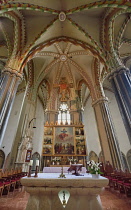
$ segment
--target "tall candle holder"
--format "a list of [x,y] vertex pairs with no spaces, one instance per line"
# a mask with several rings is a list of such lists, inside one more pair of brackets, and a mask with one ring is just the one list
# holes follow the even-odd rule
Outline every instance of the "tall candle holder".
[[38,177],[38,170],[39,164],[39,160],[36,160],[36,168],[34,177]]
[[35,174],[34,177],[38,177],[38,166],[36,166]]
[[61,173],[59,177],[57,178],[66,178],[66,177],[63,173],[63,167],[62,165],[61,172]]
[[31,167],[33,166],[29,165],[29,168],[28,177],[31,177]]
[[30,160],[29,165],[29,169],[28,176],[26,177],[31,177],[31,168],[33,164],[33,160]]

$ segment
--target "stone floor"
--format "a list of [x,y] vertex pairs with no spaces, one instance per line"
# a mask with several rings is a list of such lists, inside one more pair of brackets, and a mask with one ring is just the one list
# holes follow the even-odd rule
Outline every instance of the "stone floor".
[[[121,198],[120,195],[115,191],[112,192],[108,189],[104,189],[102,193],[101,194],[101,199],[103,207],[103,210],[130,210],[131,208],[131,198],[128,198],[128,199],[123,195]],[[24,191],[24,189],[21,190],[23,191],[19,190],[18,190],[13,193],[9,193],[8,197],[6,196],[5,195],[0,198],[0,210],[25,210],[26,208],[27,203],[29,196],[29,194]]]

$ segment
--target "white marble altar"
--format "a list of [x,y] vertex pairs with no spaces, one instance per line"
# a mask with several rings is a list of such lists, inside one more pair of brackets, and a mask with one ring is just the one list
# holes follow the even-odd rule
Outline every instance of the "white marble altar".
[[27,210],[63,210],[63,207],[58,196],[58,193],[62,190],[66,189],[65,190],[69,191],[70,195],[70,197],[67,204],[64,210],[101,210],[102,208],[100,197],[99,195],[102,190],[103,187],[107,186],[109,180],[101,176],[100,177],[99,179],[93,179],[91,175],[89,174],[84,174],[84,176],[77,176],[69,174],[65,174],[67,178],[58,178],[60,174],[58,173],[39,173],[37,178],[31,177],[25,177],[21,179],[21,183],[25,186],[25,189],[30,195],[26,209]]

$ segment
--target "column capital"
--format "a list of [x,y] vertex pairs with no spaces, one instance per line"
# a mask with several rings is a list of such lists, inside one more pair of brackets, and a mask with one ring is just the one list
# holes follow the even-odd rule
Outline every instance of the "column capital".
[[109,101],[107,97],[103,97],[99,98],[95,101],[92,103],[92,107],[96,106],[97,104],[104,103]]
[[117,67],[116,71],[111,72],[108,76],[109,80],[110,80],[118,75],[123,74],[121,73],[125,73],[129,74],[130,72],[128,68],[122,66],[118,68]]
[[16,70],[9,67],[5,67],[2,71],[2,73],[11,74],[9,75],[15,76],[19,78],[21,81],[23,78],[23,77],[22,73],[21,73]]

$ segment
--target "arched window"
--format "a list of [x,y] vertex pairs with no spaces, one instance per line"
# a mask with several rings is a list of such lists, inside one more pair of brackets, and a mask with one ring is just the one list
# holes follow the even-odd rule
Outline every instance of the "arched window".
[[60,103],[58,118],[58,124],[64,123],[62,124],[70,124],[70,115],[68,105],[66,103],[62,103],[61,105]]

